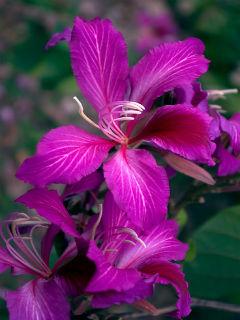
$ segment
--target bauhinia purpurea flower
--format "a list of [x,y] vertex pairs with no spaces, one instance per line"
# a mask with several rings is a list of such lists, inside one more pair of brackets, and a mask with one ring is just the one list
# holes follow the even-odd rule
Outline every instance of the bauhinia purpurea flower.
[[[93,308],[106,308],[115,304],[127,303],[131,304],[136,303],[143,307],[146,303],[145,299],[153,295],[155,284],[167,285],[171,284],[175,289],[178,296],[176,304],[176,310],[173,315],[180,319],[190,313],[190,297],[186,281],[179,265],[176,261],[183,260],[188,246],[176,238],[178,229],[176,221],[164,218],[160,224],[142,230],[134,225],[124,212],[116,204],[110,191],[106,194],[103,207],[98,217],[94,216],[90,218],[83,215],[71,217],[63,204],[63,198],[54,190],[48,190],[44,188],[35,188],[22,195],[17,201],[37,211],[38,215],[28,215],[24,213],[16,213],[1,223],[0,238],[3,243],[0,248],[0,273],[4,272],[9,268],[18,276],[30,275],[34,278],[23,281],[16,290],[12,290],[1,288],[0,293],[2,298],[6,300],[11,320],[28,319],[65,319],[70,319],[70,306],[68,298],[87,297]],[[51,268],[49,261],[56,237],[61,230],[65,235],[66,248]],[[76,230],[78,225],[82,225],[80,232]],[[152,218],[147,214],[146,221]]]
[[[94,19],[88,22],[78,17],[74,21],[73,28],[56,35],[49,41],[48,46],[53,46],[61,40],[66,40],[69,46],[72,68],[78,84],[83,95],[98,113],[99,122],[95,123],[85,114],[81,103],[76,99],[79,105],[81,116],[90,124],[99,129],[99,137],[73,125],[59,127],[50,131],[40,141],[35,155],[25,160],[17,172],[17,177],[36,186],[43,186],[53,183],[72,184],[95,171],[103,164],[103,171],[107,186],[111,191],[118,206],[128,214],[130,219],[138,226],[145,226],[150,220],[152,224],[159,223],[166,213],[169,196],[169,187],[168,178],[164,168],[158,165],[153,155],[143,147],[150,144],[159,151],[177,155],[188,160],[213,165],[212,155],[215,146],[211,141],[209,133],[211,117],[188,104],[167,105],[155,109],[151,109],[155,100],[164,94],[180,86],[191,83],[208,70],[208,60],[203,56],[204,46],[200,39],[192,38],[181,41],[163,44],[151,50],[133,67],[129,67],[127,57],[127,47],[121,34],[114,28],[109,20]],[[152,217],[146,221],[146,214]]]

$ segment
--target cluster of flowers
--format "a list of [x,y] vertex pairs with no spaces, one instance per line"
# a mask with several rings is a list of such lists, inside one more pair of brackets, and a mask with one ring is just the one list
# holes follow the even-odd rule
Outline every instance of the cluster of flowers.
[[[223,95],[223,91],[204,92],[196,80],[207,71],[209,62],[203,55],[204,47],[201,41],[195,38],[163,44],[151,50],[134,66],[129,68],[127,60],[127,48],[121,34],[114,28],[109,20],[94,19],[90,22],[76,17],[73,27],[53,36],[47,46],[52,47],[63,39],[68,43],[73,71],[82,93],[99,115],[97,124],[84,113],[83,106],[76,97],[80,115],[100,133],[96,135],[73,125],[59,127],[46,134],[38,144],[36,154],[23,162],[16,176],[35,187],[16,200],[35,211],[38,215],[15,213],[2,223],[1,234],[3,244],[0,250],[0,271],[3,272],[11,266],[14,275],[30,275],[35,277],[14,291],[1,289],[1,296],[6,300],[11,320],[28,319],[70,319],[70,309],[69,298],[85,296],[94,308],[103,308],[122,303],[144,305],[145,299],[153,294],[155,284],[171,284],[176,290],[178,297],[174,317],[181,318],[190,314],[190,297],[187,284],[178,262],[184,259],[188,246],[177,239],[178,227],[175,221],[167,218],[167,211],[170,192],[169,187],[169,172],[176,170],[206,183],[213,184],[215,180],[199,164],[214,166],[217,161],[219,175],[232,174],[240,170],[240,114],[228,120],[221,115],[217,107],[209,104],[207,99]],[[157,106],[157,98],[170,91],[174,101],[172,105]],[[59,256],[52,264],[56,241],[61,236],[64,241]],[[61,194],[50,187],[53,183],[65,185]],[[156,162],[161,156],[162,166]]]

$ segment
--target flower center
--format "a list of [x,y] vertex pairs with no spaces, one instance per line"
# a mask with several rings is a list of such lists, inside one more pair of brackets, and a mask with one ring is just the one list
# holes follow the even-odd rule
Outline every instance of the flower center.
[[116,141],[117,143],[124,144],[128,144],[128,137],[124,131],[126,122],[134,120],[136,116],[141,114],[145,110],[144,106],[139,103],[131,101],[117,101],[113,102],[100,114],[99,125],[90,119],[84,112],[83,106],[79,100],[75,96],[73,99],[78,103],[79,109],[79,113],[83,119],[93,126],[99,129],[107,136],[112,140]]
[[124,126],[126,122],[134,120],[136,115],[140,115],[145,109],[142,105],[136,102],[128,101],[115,101],[110,106],[110,112],[106,112],[101,115],[100,121],[99,125],[102,131],[111,139],[121,144],[128,144],[128,138],[124,131]]

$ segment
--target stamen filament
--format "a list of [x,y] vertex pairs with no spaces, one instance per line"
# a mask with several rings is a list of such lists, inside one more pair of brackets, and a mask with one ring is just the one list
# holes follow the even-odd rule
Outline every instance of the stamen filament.
[[84,113],[84,109],[82,104],[79,99],[76,96],[72,98],[77,102],[77,103],[79,107],[79,113],[82,118],[91,125],[99,129],[101,128],[93,121]]
[[99,208],[100,208],[97,220],[94,225],[92,229],[91,240],[94,240],[97,228],[99,226],[102,216],[103,211],[102,204],[99,204]]

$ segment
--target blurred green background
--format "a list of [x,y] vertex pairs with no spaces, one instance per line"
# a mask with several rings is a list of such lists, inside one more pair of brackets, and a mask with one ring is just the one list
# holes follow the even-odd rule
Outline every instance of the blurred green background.
[[[139,12],[145,12],[149,15],[170,15],[175,31],[168,37],[183,39],[189,36],[201,37],[206,46],[206,55],[211,61],[210,70],[202,79],[203,87],[207,89],[240,88],[240,0],[226,0],[213,1],[207,0],[171,0],[167,1],[155,0],[50,0],[28,0],[22,1],[0,0],[0,175],[0,212],[1,218],[17,208],[13,200],[26,190],[26,186],[15,178],[15,170],[23,159],[34,152],[36,143],[43,133],[56,126],[68,123],[80,124],[80,119],[72,97],[80,94],[72,75],[67,47],[64,43],[45,52],[44,47],[51,35],[72,24],[74,16],[79,15],[89,19],[97,16],[110,18],[123,33],[128,42],[130,62],[134,63],[143,54],[137,50],[137,44],[146,33],[146,27],[142,28],[137,18]],[[195,297],[214,299],[240,304],[240,223],[239,194],[235,193],[217,195],[206,195],[205,203],[192,205],[187,207],[188,222],[180,236],[193,244],[185,267],[191,290]],[[227,320],[240,319],[240,315],[231,313],[200,308],[195,308],[189,319],[220,319]],[[240,110],[240,95],[233,95],[220,102],[229,115]],[[178,177],[173,187],[175,193],[191,181],[185,177]],[[150,34],[161,39],[162,33],[150,27]],[[0,319],[7,317],[3,305],[0,311]],[[158,300],[165,301],[159,294]]]

